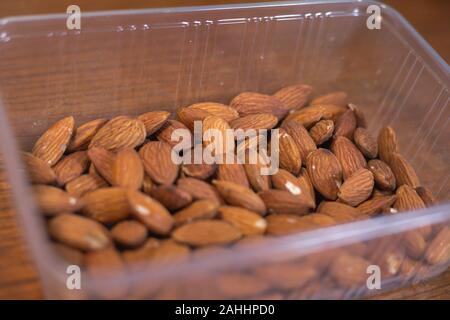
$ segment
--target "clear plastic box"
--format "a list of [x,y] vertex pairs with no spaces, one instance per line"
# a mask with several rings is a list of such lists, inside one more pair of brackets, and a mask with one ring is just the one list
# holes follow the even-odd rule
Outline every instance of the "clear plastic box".
[[[0,111],[0,142],[17,209],[48,298],[293,298],[355,298],[406,285],[442,272],[449,266],[448,251],[431,259],[427,253],[414,259],[405,257],[405,235],[411,231],[427,232],[427,247],[441,240],[441,248],[448,249],[448,229],[450,224],[449,185],[449,67],[401,16],[391,8],[373,1],[287,2],[89,13],[82,12],[80,31],[66,29],[66,14],[0,19],[0,88],[2,104]],[[83,274],[81,291],[66,289],[66,264],[51,249],[42,218],[36,212],[18,156],[18,149],[30,149],[38,136],[54,121],[68,115],[74,115],[78,124],[99,117],[110,117],[120,114],[137,114],[154,109],[174,110],[194,102],[210,100],[227,103],[238,93],[245,91],[272,93],[284,86],[299,82],[312,84],[316,93],[338,90],[346,90],[353,103],[359,105],[368,116],[370,130],[376,133],[382,126],[391,125],[397,132],[402,152],[416,169],[423,184],[431,189],[442,204],[425,210],[360,221],[208,253],[199,258],[168,265],[150,265],[128,272],[93,279]],[[367,288],[363,260],[354,260],[355,256],[380,267],[382,274],[381,290]],[[366,27],[368,5],[381,6],[381,30],[371,30]]]

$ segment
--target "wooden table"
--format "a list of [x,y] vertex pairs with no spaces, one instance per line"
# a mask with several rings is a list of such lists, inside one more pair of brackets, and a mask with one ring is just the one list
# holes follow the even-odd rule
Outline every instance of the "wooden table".
[[[37,273],[28,253],[24,242],[7,193],[0,191],[0,299],[38,299],[43,297],[41,288]],[[385,1],[400,11],[436,49],[446,61],[450,61],[450,39],[448,35],[450,28],[446,15],[450,10],[450,2],[445,0],[416,0],[412,1],[396,0]],[[450,269],[441,275],[426,282],[372,297],[372,299],[450,299]],[[5,16],[43,13],[64,12],[66,7],[73,1],[65,0],[5,0],[0,3],[0,15]],[[148,0],[136,1],[102,0],[98,1],[78,0],[77,4],[84,10],[89,11],[96,10],[155,7],[170,5],[182,5],[241,2],[241,1],[201,1],[196,0],[186,1],[152,1]]]

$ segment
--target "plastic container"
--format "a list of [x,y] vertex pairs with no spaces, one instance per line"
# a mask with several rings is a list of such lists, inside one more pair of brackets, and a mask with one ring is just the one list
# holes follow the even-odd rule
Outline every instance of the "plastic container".
[[[3,105],[0,111],[1,145],[18,212],[48,298],[285,298],[355,298],[401,286],[437,274],[448,267],[449,259],[428,259],[421,255],[404,263],[405,235],[413,229],[427,233],[427,248],[439,232],[448,231],[450,221],[449,180],[450,153],[448,148],[449,90],[450,86],[449,67],[395,10],[373,1],[315,1],[310,3],[296,2],[86,13],[81,15],[81,30],[66,30],[66,15],[56,15],[9,18],[0,21],[0,88]],[[109,117],[120,114],[137,114],[154,109],[174,110],[178,107],[205,100],[227,102],[238,93],[247,90],[272,93],[281,87],[298,82],[312,84],[317,94],[337,89],[347,91],[353,102],[360,106],[368,116],[370,130],[377,132],[380,127],[389,124],[396,129],[403,154],[411,161],[424,185],[430,188],[442,204],[425,210],[356,222],[235,248],[226,252],[211,252],[198,259],[166,265],[151,265],[134,271],[97,279],[82,273],[82,290],[67,290],[66,264],[51,249],[42,218],[36,213],[18,157],[18,149],[30,149],[38,136],[55,120],[73,114],[78,124],[99,117]],[[360,262],[348,258],[348,254],[358,256],[381,268],[381,289],[369,289],[365,281],[370,275]],[[374,4],[381,7],[382,22],[380,31],[366,28],[367,7]],[[444,249],[448,241],[448,236],[441,244]]]

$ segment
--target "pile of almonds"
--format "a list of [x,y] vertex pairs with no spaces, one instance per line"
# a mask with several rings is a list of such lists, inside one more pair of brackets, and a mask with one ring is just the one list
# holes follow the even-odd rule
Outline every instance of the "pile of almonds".
[[[430,191],[421,184],[413,168],[400,152],[395,132],[391,127],[383,128],[376,139],[366,128],[368,124],[360,108],[348,102],[346,92],[334,92],[311,99],[312,87],[300,84],[286,87],[271,95],[249,92],[240,93],[227,105],[211,102],[198,103],[178,109],[176,119],[167,111],[153,111],[134,117],[121,115],[111,119],[97,119],[75,127],[74,117],[67,117],[56,122],[37,140],[31,153],[24,152],[23,156],[39,207],[48,221],[48,231],[57,249],[68,261],[81,265],[93,274],[104,268],[131,270],[136,262],[177,262],[196,257],[208,247],[218,251],[266,237],[278,236],[405,211],[420,209],[434,204],[435,200]],[[203,129],[280,129],[280,170],[272,176],[262,176],[259,169],[265,163],[249,164],[173,164],[170,155],[174,143],[170,135],[177,128],[193,129],[193,121],[203,121]],[[406,251],[397,267],[397,272],[405,264],[423,260],[430,264],[446,263],[450,257],[450,229],[425,227],[402,238]],[[358,249],[341,255],[327,264],[327,280],[343,285],[365,281],[367,274],[365,268],[379,252],[356,245]],[[254,275],[284,289],[297,287],[313,277],[319,277],[319,269],[285,265],[274,268],[268,265],[257,270]],[[250,279],[248,275],[236,273],[222,276],[217,286],[231,297],[253,296],[270,288]]]

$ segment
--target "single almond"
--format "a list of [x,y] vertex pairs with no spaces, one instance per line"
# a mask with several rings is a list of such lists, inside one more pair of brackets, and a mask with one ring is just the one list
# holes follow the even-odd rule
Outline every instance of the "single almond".
[[202,122],[205,118],[212,115],[212,114],[205,110],[196,108],[189,108],[186,107],[178,109],[177,114],[179,121],[181,122],[188,128],[192,131],[194,131],[194,126],[196,121]]
[[171,239],[162,241],[158,247],[154,249],[151,256],[151,260],[158,263],[179,263],[186,260],[189,256],[190,250],[188,246],[178,243]]
[[[164,125],[156,132],[156,136],[159,141],[164,142],[170,146],[174,147],[180,142],[180,138],[175,134],[174,136],[174,132],[178,132],[184,136],[189,137],[190,142],[192,137],[191,132],[188,127],[181,122],[176,120],[169,120],[164,123]],[[191,148],[190,144],[187,148]]]
[[304,190],[309,193],[310,199],[311,199],[311,203],[313,203],[315,208],[316,199],[314,187],[307,171],[306,168],[301,168],[300,173],[297,178],[298,179],[297,181],[300,186],[302,190]]
[[25,167],[29,176],[31,182],[35,184],[47,184],[51,185],[56,183],[56,175],[53,169],[44,161],[30,153],[26,152],[22,152],[22,160],[24,161]]
[[396,201],[397,197],[396,195],[392,195],[388,196],[381,196],[373,198],[370,199],[362,203],[356,208],[361,215],[363,215],[372,216],[380,213],[384,210],[391,207],[394,203]]
[[395,152],[399,152],[398,144],[396,134],[392,127],[383,127],[380,131],[378,137],[378,147],[379,155],[380,159],[390,165],[390,158],[391,154]]
[[285,87],[277,91],[274,95],[278,99],[283,102],[284,106],[289,110],[293,110],[302,108],[307,102],[312,92],[312,87],[308,85],[302,84],[296,84],[298,85],[293,85]]
[[416,188],[420,186],[420,182],[418,177],[414,169],[402,155],[393,151],[390,155],[390,160],[389,164],[395,177],[396,181],[398,187],[405,184],[411,186],[412,188]]
[[300,152],[295,141],[293,137],[288,134],[282,127],[279,131],[279,162],[280,168],[285,169],[295,175],[299,173],[302,164],[302,160]]
[[368,130],[360,127],[359,127],[354,131],[354,135],[353,138],[356,145],[363,154],[368,158],[373,159],[377,157],[378,153],[378,145],[377,141]]
[[316,150],[317,148],[315,143],[312,139],[307,130],[299,123],[293,120],[291,121],[287,121],[283,123],[282,128],[292,137],[295,142],[300,153],[302,163],[306,163],[307,156],[312,152]]
[[343,107],[347,105],[348,100],[348,96],[346,92],[340,91],[335,91],[324,95],[322,95],[313,99],[310,104],[313,105],[327,104],[331,104]]
[[182,172],[187,176],[200,179],[205,180],[212,176],[217,170],[217,166],[215,163],[211,164],[204,163],[200,156],[196,164],[194,149],[191,149],[190,152],[191,155],[189,163],[182,163]]
[[33,193],[38,206],[42,213],[46,215],[51,216],[59,214],[63,212],[75,212],[81,209],[83,205],[83,201],[74,196],[69,194],[63,190],[52,186],[42,185],[34,185],[33,188]]
[[127,195],[132,216],[145,225],[150,231],[160,235],[166,235],[170,233],[174,222],[173,218],[164,206],[157,201],[137,191],[129,190]]
[[178,187],[191,195],[193,199],[200,200],[209,200],[214,201],[218,203],[222,203],[223,201],[216,188],[208,183],[204,182],[204,181],[193,178],[179,178],[177,182]]
[[437,201],[432,192],[428,188],[424,187],[417,187],[415,190],[427,207],[431,206],[437,203]]
[[161,128],[166,122],[170,116],[170,113],[166,111],[152,111],[139,115],[137,118],[144,124],[146,132],[146,136],[150,136],[151,135]]
[[[97,174],[104,178],[108,182],[113,185],[114,181],[114,174],[113,170],[115,154],[105,149],[101,148],[94,147],[89,149],[87,153],[89,158],[94,166],[95,167],[90,167],[95,169],[95,173],[93,175]],[[91,168],[90,173],[91,175]]]
[[345,204],[338,202],[322,201],[318,207],[317,212],[327,215],[333,218],[337,222],[342,222],[342,223],[354,221],[359,219],[359,213],[357,209]]
[[128,147],[133,148],[140,145],[144,142],[146,135],[145,125],[140,120],[131,118],[124,116],[119,116],[112,119],[102,126],[92,139],[89,145],[89,148],[98,147],[113,151]]
[[228,222],[242,232],[242,234],[246,236],[255,235],[260,235],[264,233],[266,229],[267,225],[266,221],[258,214],[243,208],[230,206],[221,206],[218,210],[222,219]]
[[193,200],[192,195],[188,192],[179,187],[172,185],[164,185],[152,188],[148,193],[151,197],[158,201],[168,209],[171,210],[178,210],[190,204]]
[[340,115],[335,124],[335,130],[334,132],[335,136],[343,136],[351,140],[353,139],[354,132],[356,128],[356,118],[352,110],[350,108],[346,111],[341,115]]
[[113,185],[119,187],[135,189],[140,189],[143,183],[144,171],[143,165],[141,159],[139,155],[134,149],[130,148],[124,148],[119,151],[114,158],[112,172],[113,170]]
[[267,209],[270,213],[283,214],[292,214],[303,215],[308,213],[313,206],[310,201],[309,195],[300,193],[296,195],[288,191],[272,189],[271,190],[263,191],[258,194],[264,202]]
[[246,163],[243,165],[249,182],[254,191],[257,192],[270,189],[271,185],[270,176],[266,174],[263,174],[264,170],[268,169],[266,163],[263,159],[261,155],[258,154],[256,163],[252,164]]
[[342,170],[338,160],[334,154],[328,150],[321,148],[311,153],[308,157],[306,162],[306,166],[309,178],[316,189],[319,192],[326,198],[330,200],[336,200],[342,180]]
[[435,237],[429,244],[427,249],[425,253],[425,258],[427,262],[433,265],[440,264],[444,264],[449,262],[450,256],[450,228],[447,226],[443,227]]
[[315,228],[316,226],[312,221],[303,219],[305,217],[301,217],[295,214],[271,214],[266,218],[267,226],[267,231],[268,235],[281,236],[295,233],[309,230]]
[[357,127],[366,128],[368,126],[366,118],[361,108],[354,104],[350,103],[348,104],[348,108],[352,110],[354,113],[356,118],[357,126]]
[[358,287],[366,283],[367,279],[367,270],[370,264],[370,262],[361,257],[355,255],[345,254],[341,254],[336,257],[330,266],[329,273],[342,287],[347,288],[354,287]]
[[334,122],[331,120],[321,120],[315,124],[309,131],[309,134],[316,144],[318,146],[329,140],[333,134],[334,130]]
[[426,241],[423,236],[421,232],[417,230],[413,230],[405,233],[403,240],[403,244],[405,248],[406,252],[411,258],[419,260],[423,255],[426,249],[427,245]]
[[203,143],[205,148],[209,148],[214,147],[213,152],[210,153],[214,156],[220,154],[224,154],[231,153],[234,149],[234,136],[229,136],[230,128],[229,124],[221,118],[214,116],[207,116],[203,121],[202,127],[203,131]]
[[155,183],[168,185],[172,184],[178,176],[179,166],[172,161],[172,148],[164,142],[158,141],[150,141],[143,146],[139,151],[145,171]]
[[235,162],[230,164],[224,163],[226,164],[219,164],[216,175],[216,179],[222,181],[227,181],[235,183],[243,186],[249,189],[250,185],[243,165]]
[[127,220],[129,221],[124,221],[120,222],[114,226],[111,230],[111,235],[114,241],[118,244],[125,247],[132,248],[137,247],[144,243],[147,237],[147,230],[145,226],[139,222],[131,220]]
[[285,122],[291,121],[295,121],[302,125],[303,126],[308,129],[312,127],[317,123],[323,118],[323,111],[321,108],[313,107],[307,107],[293,112],[288,115],[283,122],[282,126],[283,126]]
[[131,210],[127,198],[126,189],[114,187],[109,188],[101,188],[85,194],[82,199],[85,204],[83,211],[84,215],[102,223],[111,223],[118,222],[125,219],[129,216]]
[[396,189],[396,193],[397,199],[393,207],[399,211],[407,211],[420,209],[425,208],[425,204],[420,197],[413,188],[408,185],[402,185]]
[[339,161],[341,166],[344,180],[348,178],[355,172],[360,169],[368,167],[366,161],[363,155],[355,145],[348,139],[342,136],[337,136],[331,145],[331,150]]
[[305,285],[309,282],[313,281],[319,274],[317,270],[312,266],[295,263],[278,263],[276,264],[269,264],[258,266],[255,271],[255,274],[259,277],[267,281],[275,288],[282,290],[294,290]]
[[243,92],[237,96],[231,101],[230,106],[231,107],[238,111],[239,115],[242,117],[250,114],[254,114],[269,113],[280,119],[284,117],[288,110],[284,105],[282,101],[275,97],[259,93],[249,92]]
[[230,127],[235,130],[241,129],[245,131],[251,129],[257,130],[264,129],[270,129],[276,126],[278,122],[278,118],[273,115],[269,113],[261,113],[259,114],[252,114],[238,118],[230,122]]
[[229,223],[215,220],[200,220],[182,226],[176,229],[172,234],[173,239],[178,242],[187,244],[193,246],[198,247],[210,245],[224,245],[235,241],[242,237],[242,233]]
[[97,133],[108,121],[107,119],[97,119],[88,122],[80,126],[76,129],[74,133],[71,141],[68,147],[68,152],[78,151],[87,149],[92,139]]
[[56,240],[70,247],[85,251],[101,250],[111,245],[111,239],[108,230],[101,224],[93,220],[74,214],[65,213],[60,215],[59,215],[49,221],[48,226],[49,234]]
[[233,108],[229,106],[223,104],[212,102],[201,102],[203,103],[198,103],[191,105],[186,108],[193,109],[198,109],[206,111],[212,115],[223,119],[228,122],[236,119],[239,117],[239,113]]
[[58,185],[62,186],[80,176],[88,170],[90,164],[90,160],[88,156],[86,151],[78,151],[63,157],[53,168],[57,178]]
[[373,175],[370,170],[364,169],[359,169],[352,174],[347,180],[345,180],[340,189],[338,195],[338,199],[349,205],[354,207],[358,205],[369,198],[372,192],[374,184],[374,179]]
[[368,162],[368,168],[372,173],[374,177],[375,183],[377,187],[383,190],[393,191],[396,187],[396,180],[394,175],[390,167],[386,163],[381,160],[373,159]]
[[74,128],[74,119],[71,115],[58,121],[51,126],[48,130],[44,132],[36,142],[33,148],[32,154],[46,163],[51,166],[55,165],[58,161],[63,155],[67,148],[72,136]]
[[104,179],[99,176],[89,175],[91,174],[86,174],[78,177],[66,184],[65,188],[68,193],[76,197],[81,197],[85,194],[98,189],[108,187],[108,183]]
[[175,213],[173,217],[176,226],[192,222],[192,221],[204,219],[209,219],[214,218],[216,214],[219,207],[219,205],[217,202],[209,200],[199,200],[194,202],[185,208]]
[[[93,251],[87,253],[84,258],[84,262],[86,270],[91,277],[106,277],[119,274],[124,271],[124,267],[123,262],[118,251],[113,247],[109,247],[101,250]],[[120,297],[124,292],[124,287],[120,287],[118,285],[108,288],[107,292],[101,293],[101,295],[105,297],[109,297],[114,298],[120,291]]]
[[287,191],[294,195],[305,197],[307,202],[311,208],[315,208],[315,203],[314,198],[311,197],[311,191],[309,183],[302,183],[302,181],[293,175],[289,172],[283,169],[279,169],[277,173],[271,176],[272,184],[275,189]]
[[156,249],[161,245],[161,241],[155,238],[149,237],[142,245],[137,248],[124,250],[122,253],[122,258],[126,265],[126,267],[132,271],[137,270],[142,270],[142,267],[146,267],[146,265],[151,259]]
[[266,207],[262,199],[255,193],[252,190],[241,185],[226,181],[213,180],[213,183],[216,187],[220,194],[223,198],[228,204],[244,208],[262,215],[266,214]]

